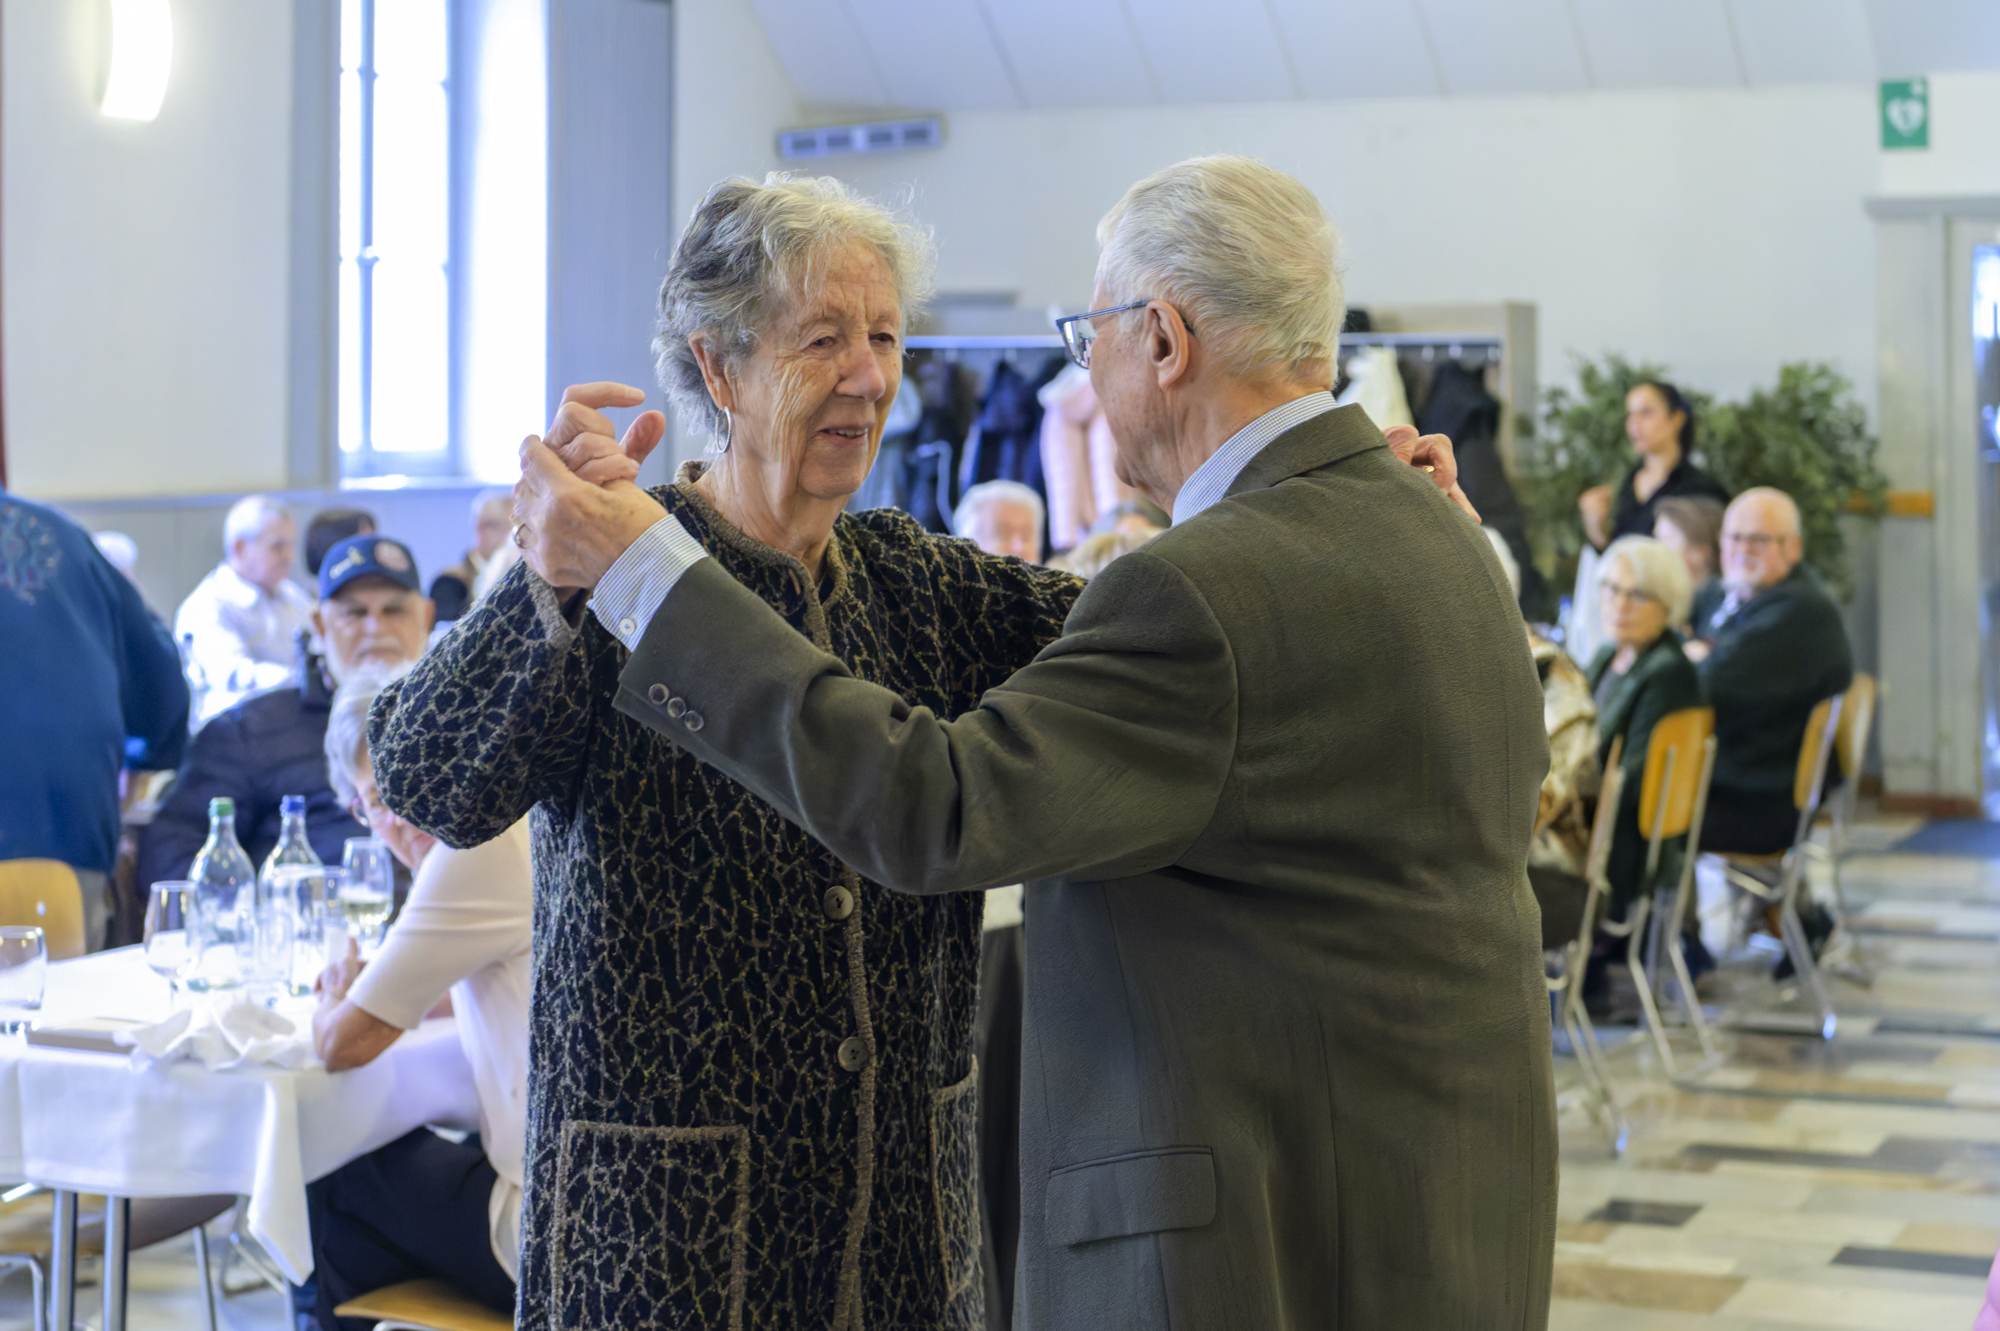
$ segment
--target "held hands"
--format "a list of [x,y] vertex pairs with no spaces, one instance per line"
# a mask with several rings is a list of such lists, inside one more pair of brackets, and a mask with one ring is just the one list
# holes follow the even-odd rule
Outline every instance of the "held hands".
[[1601,551],[1606,547],[1610,540],[1613,499],[1613,487],[1607,483],[1584,490],[1578,498],[1578,506],[1588,539],[1593,547]]
[[1458,484],[1458,471],[1451,442],[1447,436],[1438,434],[1420,436],[1414,426],[1398,424],[1383,433],[1396,457],[1407,464],[1425,468],[1436,487],[1476,522],[1482,521],[1479,514]]
[[518,525],[514,538],[532,569],[562,593],[594,587],[617,558],[663,514],[660,505],[634,484],[640,464],[664,437],[665,421],[660,411],[645,412],[635,420],[620,442],[610,421],[597,408],[635,406],[644,399],[641,390],[613,383],[595,383],[568,387],[546,437],[527,436],[521,447],[522,477],[515,487],[514,516]]

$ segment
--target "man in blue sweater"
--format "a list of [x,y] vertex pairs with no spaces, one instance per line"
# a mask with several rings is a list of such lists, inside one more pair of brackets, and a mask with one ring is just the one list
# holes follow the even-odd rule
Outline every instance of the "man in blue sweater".
[[0,491],[0,639],[9,645],[0,654],[0,851],[0,859],[46,858],[72,865],[83,887],[87,946],[101,947],[108,922],[107,886],[119,838],[119,775],[130,751],[143,754],[146,768],[176,767],[187,739],[189,694],[171,634],[147,608],[135,587],[105,560],[87,532],[52,509]]

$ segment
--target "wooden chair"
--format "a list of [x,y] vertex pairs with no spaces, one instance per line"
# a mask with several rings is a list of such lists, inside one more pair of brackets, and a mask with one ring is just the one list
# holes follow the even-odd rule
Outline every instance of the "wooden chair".
[[1866,758],[1878,690],[1877,681],[1868,674],[1857,674],[1841,699],[1834,748],[1844,778],[1841,787],[1828,802],[1829,832],[1827,843],[1807,842],[1808,853],[1827,864],[1833,891],[1835,923],[1847,945],[1848,964],[1833,968],[1844,977],[1862,985],[1872,985],[1873,975],[1860,960],[1858,948],[1852,946],[1854,938],[1841,872],[1861,774]]
[[[1640,794],[1639,826],[1647,831],[1648,846],[1640,893],[1625,921],[1603,925],[1607,933],[1628,938],[1628,963],[1652,1040],[1670,1076],[1680,1075],[1656,999],[1655,973],[1663,950],[1675,971],[1681,1005],[1701,1045],[1705,1062],[1714,1062],[1718,1052],[1689,975],[1681,934],[1692,892],[1694,860],[1714,762],[1714,709],[1698,706],[1668,714],[1655,724],[1650,735]],[[1668,904],[1655,907],[1655,902],[1669,887],[1658,880],[1665,841],[1684,836],[1688,846]]]
[[1614,1157],[1623,1153],[1629,1136],[1629,1126],[1616,1099],[1605,1057],[1582,997],[1582,983],[1594,943],[1597,915],[1610,890],[1605,875],[1624,778],[1618,763],[1624,739],[1615,738],[1599,795],[1586,864],[1587,891],[1576,938],[1566,943],[1561,974],[1544,976],[1549,993],[1560,996],[1561,1020],[1578,1063],[1593,1112],[1607,1131]]
[[0,925],[37,926],[44,930],[47,955],[50,961],[68,960],[84,955],[86,942],[81,888],[74,870],[62,862],[45,859],[15,859],[0,861]]
[[513,1315],[497,1312],[472,1300],[451,1283],[436,1279],[421,1279],[385,1287],[339,1305],[334,1311],[338,1317],[376,1317],[374,1331],[513,1331]]
[[[1807,885],[1807,849],[1813,824],[1822,805],[1827,764],[1837,742],[1844,699],[1838,694],[1817,704],[1808,718],[1795,775],[1794,802],[1798,815],[1793,844],[1785,851],[1769,855],[1721,854],[1729,883],[1777,911],[1779,938],[1790,959],[1802,993],[1815,1011],[1807,1031],[1830,1041],[1836,1032],[1837,1017],[1796,907]],[[1797,1022],[1784,1020],[1778,1012],[1732,1016],[1730,1024],[1755,1029],[1795,1030]],[[1867,695],[1872,709],[1873,687]],[[1775,880],[1765,877],[1775,871]]]

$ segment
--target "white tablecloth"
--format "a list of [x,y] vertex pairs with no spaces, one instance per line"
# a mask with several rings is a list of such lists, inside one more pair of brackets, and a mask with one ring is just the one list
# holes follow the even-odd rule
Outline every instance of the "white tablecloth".
[[[191,1062],[143,1065],[121,1056],[32,1047],[21,1037],[0,1037],[0,1175],[57,1188],[135,1197],[236,1193],[250,1197],[248,1227],[294,1281],[303,1280],[313,1270],[304,1185],[426,1123],[476,1130],[480,1116],[472,1076],[450,1019],[426,1022],[366,1067],[338,1074],[258,1068],[212,1073]],[[156,1020],[168,1014],[166,984],[145,967],[139,948],[129,948],[50,966],[44,1007],[37,1024],[51,1027],[102,1016]],[[304,1027],[310,1020],[310,999],[280,1009]]]

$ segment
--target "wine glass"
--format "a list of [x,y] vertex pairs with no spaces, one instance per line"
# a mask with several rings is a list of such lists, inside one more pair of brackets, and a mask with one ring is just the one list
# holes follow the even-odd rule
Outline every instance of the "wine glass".
[[388,845],[375,837],[346,839],[344,850],[340,901],[351,932],[355,935],[363,956],[371,956],[393,907],[393,870]]
[[197,965],[201,950],[201,940],[197,917],[198,906],[195,884],[185,881],[163,881],[153,884],[144,918],[144,954],[148,967],[168,981],[170,993],[170,1011],[177,1008],[180,981]]
[[[0,926],[0,1011],[31,1012],[39,1011],[43,997],[46,975],[46,949],[43,929],[32,926]],[[0,1033],[15,1034],[26,1030],[30,1023],[25,1017],[11,1016],[0,1018]]]

